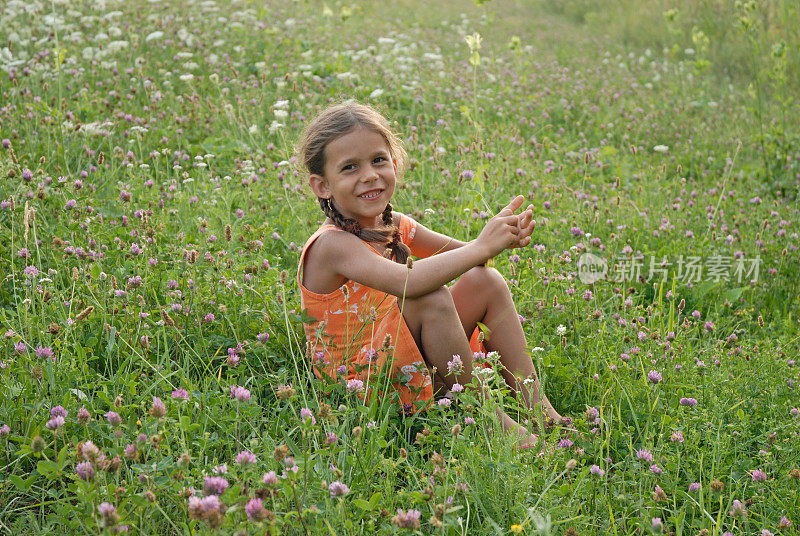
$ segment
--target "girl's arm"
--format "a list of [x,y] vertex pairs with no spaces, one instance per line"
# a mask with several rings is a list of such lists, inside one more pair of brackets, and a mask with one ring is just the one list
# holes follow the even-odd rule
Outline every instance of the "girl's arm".
[[441,253],[457,249],[465,245],[466,243],[440,233],[431,230],[420,223],[416,221],[416,231],[410,245],[411,252],[414,257],[425,258]]
[[415,262],[412,269],[376,254],[360,239],[349,233],[326,233],[317,240],[316,247],[321,248],[322,258],[329,259],[326,268],[339,275],[367,286],[397,296],[419,297],[436,290],[470,269],[508,248],[527,246],[534,226],[529,209],[519,216],[512,214],[522,204],[522,196],[518,196],[496,216],[489,220],[478,237],[462,246]]

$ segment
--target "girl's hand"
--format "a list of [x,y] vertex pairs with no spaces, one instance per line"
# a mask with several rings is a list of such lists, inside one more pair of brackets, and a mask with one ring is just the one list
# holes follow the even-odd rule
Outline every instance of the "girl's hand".
[[518,216],[513,213],[521,206],[524,197],[520,195],[515,198],[495,216],[488,221],[475,241],[486,249],[488,258],[494,257],[505,249],[526,246],[530,241],[530,235],[535,224],[532,220],[532,205]]
[[518,226],[519,230],[518,239],[518,244],[512,247],[524,247],[530,244],[532,239],[531,236],[536,224],[532,217],[533,211],[533,205],[528,205],[527,209],[519,215],[519,221]]

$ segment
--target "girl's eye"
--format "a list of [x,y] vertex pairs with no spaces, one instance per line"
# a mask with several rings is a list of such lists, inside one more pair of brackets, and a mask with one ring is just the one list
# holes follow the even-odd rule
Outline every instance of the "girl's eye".
[[342,169],[342,171],[348,171],[355,168],[353,164],[346,164]]
[[376,157],[373,162],[382,163],[388,160],[384,157],[380,156],[381,157]]

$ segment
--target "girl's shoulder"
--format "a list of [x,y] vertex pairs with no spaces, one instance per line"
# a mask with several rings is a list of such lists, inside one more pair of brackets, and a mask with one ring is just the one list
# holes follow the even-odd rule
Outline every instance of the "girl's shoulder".
[[392,212],[393,222],[399,231],[401,237],[401,241],[407,245],[413,240],[416,233],[417,223],[413,218],[405,214],[394,211]]
[[308,290],[317,294],[328,294],[336,290],[346,282],[346,278],[330,270],[330,264],[331,255],[335,255],[343,250],[341,240],[347,241],[350,236],[358,241],[358,238],[332,225],[322,225],[307,241],[301,254],[300,271],[300,284]]

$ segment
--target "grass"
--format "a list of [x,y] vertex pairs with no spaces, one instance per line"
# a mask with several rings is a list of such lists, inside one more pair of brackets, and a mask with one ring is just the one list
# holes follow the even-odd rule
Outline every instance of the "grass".
[[[502,2],[449,6],[401,1],[388,10],[381,4],[130,3],[118,9],[89,3],[7,3],[3,28],[0,152],[0,377],[0,524],[2,531],[16,534],[129,532],[136,534],[391,534],[416,530],[425,534],[630,534],[660,530],[677,534],[793,534],[799,513],[800,453],[797,448],[798,184],[797,104],[791,99],[797,51],[791,29],[798,10],[789,3],[769,4],[787,16],[747,26],[740,17],[765,20],[756,8],[723,25],[711,4],[647,4],[647,25],[630,23],[622,35],[605,16],[580,3]],[[299,249],[323,218],[291,156],[301,126],[330,100],[368,101],[390,117],[409,151],[412,165],[392,203],[430,227],[468,241],[513,194],[522,193],[536,206],[535,246],[501,255],[493,263],[509,280],[537,369],[552,401],[579,433],[551,432],[555,455],[517,452],[491,419],[493,403],[519,413],[513,398],[498,385],[487,405],[465,392],[457,403],[404,418],[386,396],[363,403],[340,382],[314,380],[307,362],[295,276]],[[582,283],[577,262],[587,251],[608,261],[608,278]],[[755,68],[729,70],[725,58],[750,58]],[[476,33],[484,39],[473,57],[463,36]],[[609,4],[608,14],[633,5],[621,1]],[[776,34],[789,46],[772,54]],[[673,6],[682,17],[662,17]]]

